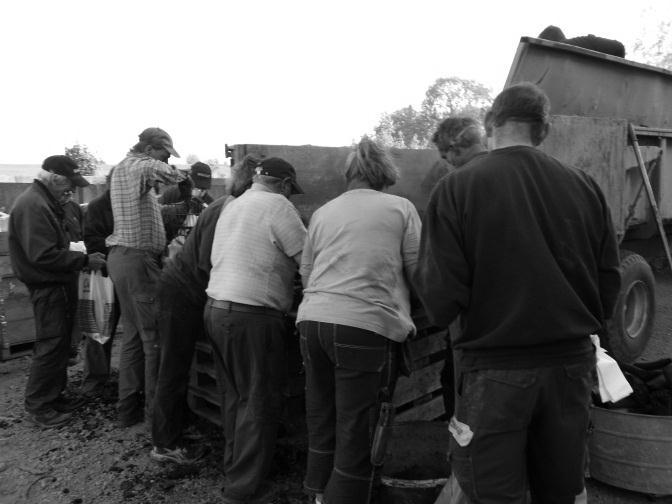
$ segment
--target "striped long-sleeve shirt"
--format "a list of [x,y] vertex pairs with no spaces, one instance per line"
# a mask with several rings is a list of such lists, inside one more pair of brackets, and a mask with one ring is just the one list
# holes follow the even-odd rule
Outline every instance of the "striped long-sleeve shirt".
[[178,171],[165,163],[143,154],[130,152],[114,169],[110,183],[110,193],[114,222],[114,233],[105,239],[108,247],[118,245],[147,251],[157,254],[162,253],[166,244],[166,237],[157,195],[152,189],[156,181],[171,184],[177,183]]

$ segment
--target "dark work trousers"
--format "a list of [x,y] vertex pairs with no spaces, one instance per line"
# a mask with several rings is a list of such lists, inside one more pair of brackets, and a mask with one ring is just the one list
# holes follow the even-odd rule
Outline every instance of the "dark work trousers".
[[156,292],[160,271],[158,257],[145,251],[121,246],[113,246],[110,251],[107,260],[107,268],[115,287],[123,317],[124,330],[121,336],[122,344],[119,363],[119,392],[118,411],[120,420],[130,420],[142,414],[142,403],[144,395],[144,411],[146,421],[151,418],[155,385],[159,362],[159,351],[156,310]]
[[590,395],[595,364],[594,358],[589,361],[559,366],[528,369],[487,369],[463,373],[458,387],[456,419],[467,425],[473,433],[470,443],[462,447],[451,437],[450,454],[452,468],[461,488],[473,504],[525,503],[528,483],[533,502],[540,504],[573,504],[584,489],[584,462],[589,416]]
[[370,461],[372,434],[376,423],[382,394],[393,389],[396,376],[396,343],[378,334],[354,327],[303,320],[299,324],[301,349],[306,373],[306,416],[309,446],[306,477],[303,484],[308,492],[324,494],[324,502],[328,504],[367,504],[370,499],[374,471]]
[[36,339],[33,349],[32,361],[25,392],[25,408],[29,413],[40,414],[50,410],[50,405],[65,389],[67,382],[67,368],[72,330],[77,304],[77,283],[74,281],[68,284],[57,284],[41,287],[29,287],[30,295],[35,319]]
[[85,337],[84,348],[83,373],[81,390],[86,394],[100,391],[109,378],[111,370],[111,353],[114,336],[120,317],[119,302],[115,292],[115,301],[114,308],[110,325],[110,331],[111,337],[103,344],[100,343],[89,337]]
[[242,311],[237,311],[237,307],[217,308],[218,301],[207,300],[204,317],[206,332],[213,346],[217,370],[222,384],[225,445],[223,466],[225,474],[224,498],[231,502],[243,501],[253,496],[268,473],[274,455],[277,432],[282,412],[283,398],[282,392],[286,381],[286,355],[284,339],[287,328],[285,318],[281,313],[259,307],[260,311],[246,305],[237,305]]
[[160,346],[160,364],[154,399],[154,409],[152,427],[152,439],[155,446],[163,448],[175,448],[179,442],[187,407],[186,399],[190,370],[196,341],[204,334],[203,319],[204,304],[193,302],[189,296],[185,294],[185,287],[170,278],[162,277],[158,285],[158,308],[159,318],[158,322]]

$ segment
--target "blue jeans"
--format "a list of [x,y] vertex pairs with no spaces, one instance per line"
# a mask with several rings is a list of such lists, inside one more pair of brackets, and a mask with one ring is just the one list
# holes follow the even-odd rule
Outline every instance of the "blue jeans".
[[525,503],[528,486],[533,502],[543,504],[572,504],[584,488],[584,461],[589,415],[590,394],[593,382],[595,364],[592,358],[586,361],[550,367],[526,369],[488,369],[462,373],[458,385],[456,419],[469,427],[474,434],[468,446],[461,446],[451,437],[450,454],[452,468],[461,488],[473,504]]
[[373,477],[373,468],[370,462],[371,441],[382,396],[391,394],[396,376],[394,342],[373,332],[347,326],[309,321],[299,322],[301,348],[306,374],[306,416],[309,446],[307,470],[304,486],[307,491],[314,493],[324,493],[324,502],[328,504],[365,504],[369,502]]
[[143,395],[145,416],[148,421],[151,417],[154,392],[159,363],[159,350],[157,324],[156,299],[157,285],[160,273],[157,257],[145,251],[121,246],[113,246],[108,254],[107,269],[114,284],[123,318],[124,331],[121,336],[122,342],[119,364],[119,395],[118,410],[120,419],[131,419],[142,414]]

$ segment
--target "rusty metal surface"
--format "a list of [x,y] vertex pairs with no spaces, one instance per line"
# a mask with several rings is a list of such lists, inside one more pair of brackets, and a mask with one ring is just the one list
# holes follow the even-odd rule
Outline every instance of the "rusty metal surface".
[[627,121],[603,118],[572,116],[553,116],[549,135],[539,148],[545,152],[566,164],[577,168],[591,175],[597,182],[604,193],[611,212],[616,232],[620,234],[624,232],[624,218],[626,214],[625,184],[624,154],[627,148]]
[[534,82],[544,89],[551,100],[553,115],[574,115],[625,119],[636,124],[662,128],[672,128],[672,72],[665,70],[561,43],[526,37],[522,37],[506,82],[506,86],[523,81]]
[[[348,147],[294,146],[248,144],[232,145],[234,164],[248,154],[267,157],[277,156],[285,159],[295,167],[298,181],[306,194],[293,196],[292,200],[305,218],[309,219],[314,211],[328,201],[341,194],[345,189],[343,170],[347,156],[352,150]],[[392,149],[391,153],[400,169],[401,175],[400,179],[388,192],[407,198],[414,203],[419,212],[423,212],[431,190],[442,174],[447,173],[449,165],[445,164],[442,170],[436,150]]]

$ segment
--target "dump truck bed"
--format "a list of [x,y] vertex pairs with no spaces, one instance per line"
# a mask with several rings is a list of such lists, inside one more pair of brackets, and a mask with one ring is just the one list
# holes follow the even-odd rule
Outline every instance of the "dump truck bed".
[[506,86],[524,81],[533,82],[546,91],[552,103],[552,114],[624,119],[636,125],[664,128],[672,128],[672,72],[666,70],[562,43],[522,36],[506,82]]

